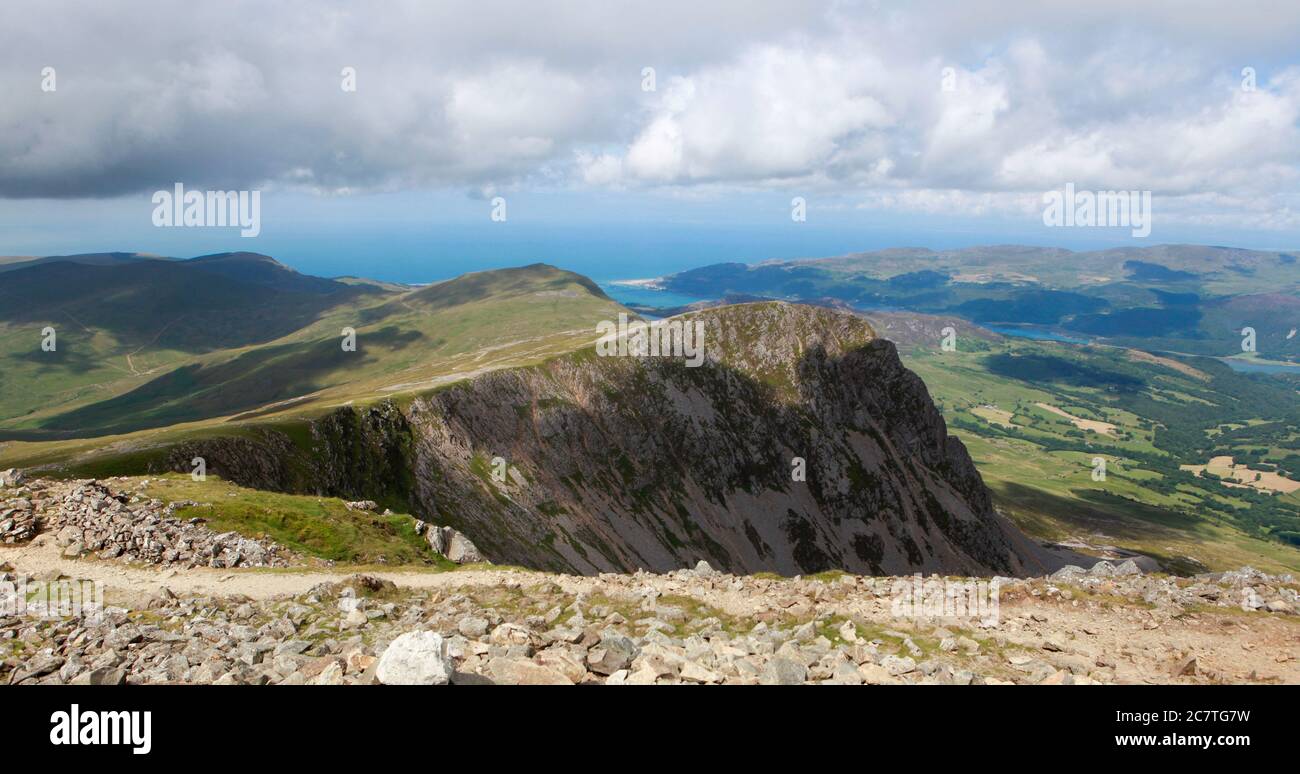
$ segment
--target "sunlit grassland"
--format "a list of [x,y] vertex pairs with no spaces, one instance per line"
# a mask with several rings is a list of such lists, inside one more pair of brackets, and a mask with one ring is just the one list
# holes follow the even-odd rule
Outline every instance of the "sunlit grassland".
[[[1153,444],[1155,423],[1115,405],[1105,390],[1084,386],[1016,380],[989,371],[984,365],[985,353],[919,350],[904,353],[906,364],[922,377],[950,423],[950,430],[965,443],[1001,509],[1031,536],[1046,540],[1076,539],[1094,546],[1108,545],[1152,555],[1181,570],[1224,569],[1249,564],[1277,571],[1300,571],[1300,549],[1248,534],[1226,514],[1249,507],[1231,488],[1210,486],[1169,485],[1163,472],[1151,468],[1150,459],[1176,460]],[[1034,405],[1040,403],[1056,406],[1076,416],[1115,424],[1116,434],[1081,431],[1068,420]],[[1156,401],[1177,393],[1177,379],[1154,366],[1146,387]],[[1045,345],[1010,342],[1004,347],[1017,352],[1041,351]],[[1105,480],[1094,478],[1097,458],[1105,459]],[[1290,450],[1269,446],[1267,454],[1280,458]],[[1008,437],[1003,421],[1009,417],[1017,437]],[[1300,502],[1295,493],[1285,496],[1288,502]],[[1236,426],[1263,423],[1253,420]]]

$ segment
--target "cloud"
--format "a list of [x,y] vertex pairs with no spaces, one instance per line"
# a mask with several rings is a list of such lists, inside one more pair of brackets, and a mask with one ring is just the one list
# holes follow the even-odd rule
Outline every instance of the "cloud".
[[[1300,35],[1300,8],[1289,2],[1223,5],[1191,0],[1174,11],[1108,0],[1085,4],[1010,2],[974,5],[917,3],[728,1],[641,4],[505,2],[448,3],[391,2],[379,12],[345,2],[226,3],[217,8],[130,1],[110,9],[57,1],[5,3],[0,21],[0,198],[107,197],[152,191],[180,180],[193,187],[286,187],[332,193],[433,188],[484,192],[523,186],[648,190],[668,193],[785,190],[873,207],[974,213],[1017,212],[1068,181],[1081,188],[1153,190],[1166,210],[1200,222],[1237,216],[1272,227],[1293,221],[1300,176],[1300,67],[1292,44]],[[40,91],[40,71],[56,67],[58,91]],[[355,93],[339,88],[344,66],[358,71]],[[1242,90],[1243,67],[1257,68],[1257,90]],[[644,67],[656,68],[656,90],[642,91]]]

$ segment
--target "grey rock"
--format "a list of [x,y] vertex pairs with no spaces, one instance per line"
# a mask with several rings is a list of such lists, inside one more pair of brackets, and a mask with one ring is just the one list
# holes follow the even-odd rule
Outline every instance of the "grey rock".
[[472,541],[462,533],[449,526],[441,527],[430,525],[424,530],[424,536],[433,551],[458,564],[484,562],[484,558]]
[[760,674],[759,680],[762,685],[795,685],[802,684],[806,681],[808,672],[807,667],[802,664],[783,657],[775,657],[768,661]]
[[1096,563],[1088,570],[1088,575],[1094,577],[1112,577],[1116,574],[1115,567],[1112,563],[1103,560]]
[[489,622],[483,618],[475,616],[467,616],[459,621],[457,628],[460,634],[468,638],[481,638],[486,634],[489,626]]
[[587,663],[591,671],[604,675],[610,675],[620,670],[626,669],[641,651],[630,638],[608,629],[602,634],[599,645],[588,652]]
[[881,658],[880,665],[892,676],[896,676],[908,673],[916,670],[916,662],[910,657],[901,657],[893,655],[889,655]]
[[99,668],[85,671],[70,681],[70,685],[123,685],[126,681],[126,672],[122,669]]
[[1128,559],[1115,567],[1115,576],[1125,576],[1138,575],[1142,574],[1142,570],[1138,563],[1132,559]]
[[449,683],[455,667],[447,653],[446,645],[441,635],[427,630],[421,630],[401,635],[390,644],[379,659],[376,672],[379,682],[389,685],[444,685]]
[[490,660],[486,669],[496,684],[523,685],[572,685],[573,681],[558,669],[521,659],[498,657]]

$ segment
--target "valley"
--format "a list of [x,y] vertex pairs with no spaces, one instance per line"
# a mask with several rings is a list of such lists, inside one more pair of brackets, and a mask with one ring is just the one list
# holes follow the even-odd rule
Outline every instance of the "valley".
[[[999,507],[1032,536],[1076,545],[1111,546],[1156,557],[1166,568],[1187,573],[1242,563],[1282,570],[1300,569],[1294,544],[1300,501],[1292,491],[1226,488],[1220,481],[1188,471],[1186,466],[1229,452],[1261,473],[1290,481],[1300,480],[1300,458],[1296,453],[1297,403],[1293,387],[1236,373],[1214,360],[1196,359],[1182,369],[1127,356],[1123,350],[1007,340],[984,350],[950,352],[918,348],[905,355],[905,362],[927,381],[954,432],[967,444]],[[1105,461],[1105,479],[1095,478],[1098,457]],[[1060,415],[1061,409],[1086,424],[1089,430]]]

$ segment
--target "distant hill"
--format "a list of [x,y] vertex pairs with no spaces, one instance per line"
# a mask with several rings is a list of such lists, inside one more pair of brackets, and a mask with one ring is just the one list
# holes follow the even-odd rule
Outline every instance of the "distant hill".
[[[460,371],[471,372],[570,350],[581,341],[595,339],[595,323],[623,311],[587,278],[543,264],[471,275],[420,288],[359,281],[346,282],[303,275],[263,254],[228,253],[183,260],[44,261],[6,274],[0,298],[0,437],[35,439],[91,437],[268,410],[275,403],[304,409],[320,401],[339,401],[418,388]],[[47,325],[57,330],[57,351],[42,352],[40,331]],[[356,351],[341,347],[343,330],[355,331]]]
[[150,254],[126,252],[109,252],[39,257],[14,257],[0,258],[0,273],[8,272],[56,262],[67,262],[85,265],[96,265],[107,266],[144,261],[170,261],[175,259]]
[[96,330],[109,334],[125,346],[156,347],[198,353],[268,341],[303,327],[326,309],[363,290],[327,280],[304,277],[282,266],[268,267],[216,260],[203,262],[142,260],[85,263],[77,261],[43,260],[34,265],[6,272],[0,288],[0,322],[12,325],[50,325],[70,332]]
[[470,303],[492,297],[499,298],[512,295],[549,293],[574,296],[584,294],[607,300],[608,296],[591,280],[575,273],[563,271],[542,263],[536,263],[527,266],[472,273],[463,275],[419,289],[404,298],[406,304],[430,308],[439,308]]
[[829,299],[861,311],[909,311],[935,315],[954,315],[978,323],[1039,326],[1102,337],[1125,346],[1145,346],[1210,355],[1229,355],[1239,351],[1242,326],[1254,327],[1268,344],[1269,358],[1300,360],[1300,337],[1289,335],[1300,320],[1271,312],[1290,308],[1275,301],[1243,308],[1239,298],[1300,297],[1300,270],[1294,253],[1192,245],[1157,245],[1084,252],[1023,246],[991,246],[938,251],[921,248],[899,248],[820,259],[715,264],[674,274],[659,280],[663,289],[710,299],[736,294],[820,303]]
[[255,253],[239,252],[215,254],[193,258],[184,263],[197,269],[238,281],[285,292],[319,294],[329,294],[347,290],[348,286],[343,282],[301,274],[268,256]]

